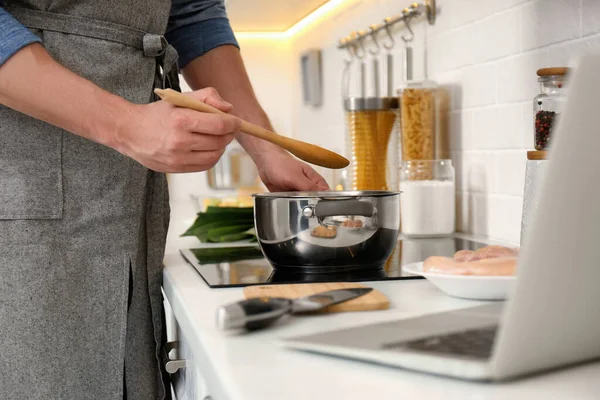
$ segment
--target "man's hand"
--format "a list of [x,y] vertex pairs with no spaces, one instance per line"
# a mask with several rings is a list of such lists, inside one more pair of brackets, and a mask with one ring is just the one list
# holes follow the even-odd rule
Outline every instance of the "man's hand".
[[[149,168],[161,172],[194,172],[207,170],[216,164],[224,152],[226,147],[234,138],[234,133],[240,129],[241,121],[233,116],[210,114],[173,106],[163,100],[152,104],[134,106],[132,116],[126,119],[126,123],[117,131],[109,145],[124,154],[134,159]],[[213,88],[207,88],[186,94],[226,112],[230,112],[232,108],[231,104],[225,102]]]
[[[208,52],[189,63],[182,71],[187,82],[193,90],[205,87],[215,87],[223,97],[233,103],[234,109],[232,113],[254,124],[273,130],[270,121],[256,98],[238,49],[232,46],[222,46]],[[328,186],[324,179],[311,167],[295,158],[275,145],[239,132],[235,137],[256,163],[262,180],[270,191],[300,191],[329,190]]]
[[274,150],[268,153],[257,164],[261,180],[270,192],[297,191],[326,191],[330,189],[324,178],[319,175],[314,169],[305,163],[298,160],[286,152]]

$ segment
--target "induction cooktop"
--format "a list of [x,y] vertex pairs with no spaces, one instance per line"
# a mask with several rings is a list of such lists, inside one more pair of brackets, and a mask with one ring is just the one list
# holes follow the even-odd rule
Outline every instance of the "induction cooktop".
[[243,287],[241,286],[319,282],[332,282],[377,281],[419,279],[424,278],[408,274],[402,271],[402,266],[408,264],[425,260],[428,256],[453,256],[458,250],[476,250],[486,245],[484,243],[453,237],[445,238],[425,238],[411,239],[401,238],[385,265],[382,269],[350,271],[339,273],[309,274],[285,272],[281,270],[275,270],[264,257],[258,245],[212,248],[199,248],[181,249],[181,254],[186,260],[200,275],[209,287],[214,288]]

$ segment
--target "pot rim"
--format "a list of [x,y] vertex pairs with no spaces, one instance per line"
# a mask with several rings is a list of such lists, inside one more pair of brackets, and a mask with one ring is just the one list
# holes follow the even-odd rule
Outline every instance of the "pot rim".
[[285,198],[308,199],[318,198],[322,199],[327,198],[344,198],[353,197],[357,198],[370,197],[387,197],[400,195],[403,192],[399,191],[375,190],[368,190],[364,191],[323,191],[303,192],[299,191],[281,192],[256,193],[251,196],[254,198]]

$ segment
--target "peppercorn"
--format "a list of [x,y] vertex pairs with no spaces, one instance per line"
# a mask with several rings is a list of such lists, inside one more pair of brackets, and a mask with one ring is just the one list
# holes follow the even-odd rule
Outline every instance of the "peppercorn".
[[536,113],[535,120],[535,147],[537,151],[546,150],[549,145],[552,126],[557,115],[554,111],[545,111],[541,110]]

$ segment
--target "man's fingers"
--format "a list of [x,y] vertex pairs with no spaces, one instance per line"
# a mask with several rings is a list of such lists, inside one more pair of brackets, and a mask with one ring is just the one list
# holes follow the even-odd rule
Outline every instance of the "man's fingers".
[[216,89],[210,87],[186,93],[187,94],[222,111],[228,113],[233,109],[233,106],[228,102],[224,100],[216,90]]
[[[326,184],[321,183],[323,182],[315,181],[307,178],[304,180],[303,187],[309,188],[305,190],[314,191],[328,191],[330,187]],[[301,189],[296,189],[299,190]]]
[[322,191],[326,191],[331,190],[325,179],[312,168],[307,165],[303,166],[303,172],[306,178],[310,183],[305,183],[311,187],[310,191],[311,190]]
[[233,141],[234,137],[233,133],[222,135],[216,135],[200,137],[197,133],[191,133],[192,137],[190,140],[190,144],[187,148],[188,150],[196,152],[209,151],[215,151],[223,149]]
[[226,135],[236,133],[241,127],[241,120],[231,115],[221,115],[200,113],[191,121],[190,130],[192,132],[217,135]]
[[198,112],[193,110],[183,109],[178,109],[175,119],[176,128],[190,132],[201,133],[215,135],[225,135],[237,132],[241,126],[241,120],[231,115],[222,115]]

